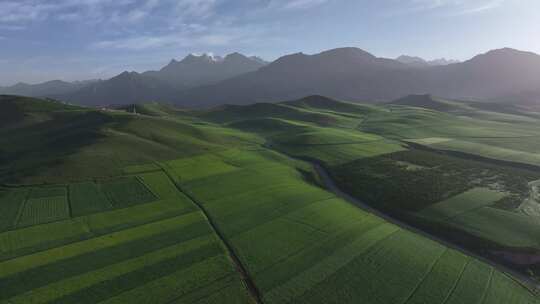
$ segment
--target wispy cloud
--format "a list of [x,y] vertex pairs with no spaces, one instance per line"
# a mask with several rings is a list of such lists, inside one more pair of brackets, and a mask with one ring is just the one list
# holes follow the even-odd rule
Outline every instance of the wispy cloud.
[[215,12],[216,7],[218,3],[218,0],[178,0],[175,8],[179,17],[196,18],[207,18],[213,15]]
[[481,13],[485,11],[488,11],[499,7],[506,1],[504,0],[493,0],[486,2],[486,3],[474,6],[470,6],[462,9],[462,10],[458,13],[463,15],[468,14],[472,14]]
[[293,10],[297,10],[306,9],[321,5],[325,3],[332,1],[330,0],[287,0],[289,1],[283,0],[271,0],[269,3],[268,8],[273,8],[273,9],[277,8],[280,9]]
[[[157,4],[150,0],[144,6],[140,6],[127,15],[119,15],[115,17],[118,23],[125,23],[126,19],[136,21],[140,18],[144,18],[151,10],[153,14],[149,21],[151,21],[158,15],[160,26],[147,27],[132,31],[126,35],[121,35],[112,39],[108,38],[91,43],[90,48],[99,50],[117,49],[140,51],[151,49],[176,48],[176,49],[220,47],[231,46],[237,48],[248,43],[262,43],[269,40],[267,33],[273,29],[271,25],[258,23],[259,19],[251,23],[245,21],[238,23],[240,17],[227,11],[237,0],[162,0]],[[234,11],[240,15],[245,14],[253,15],[257,11],[275,12],[284,10],[305,9],[332,0],[296,0],[292,1],[278,0],[264,1],[252,0],[248,6],[240,6],[242,11]]]
[[259,32],[247,29],[239,29],[230,28],[217,31],[207,31],[203,33],[186,32],[160,35],[147,35],[135,36],[111,40],[97,41],[90,46],[95,49],[119,49],[135,51],[139,51],[152,49],[175,48],[203,48],[232,45],[239,46],[259,37]]
[[387,15],[401,15],[431,11],[442,15],[453,16],[482,13],[502,6],[507,0],[411,0],[405,1],[407,5],[404,6],[404,1],[393,0],[393,2],[400,7],[390,11]]
[[[82,18],[98,19],[106,19],[109,15],[118,12],[125,11],[126,6],[135,5],[140,1],[132,0],[59,0],[55,1],[45,0],[9,0],[5,1],[0,1],[0,24],[9,24],[22,25],[31,22],[51,19],[68,20],[82,20]],[[154,2],[158,4],[159,0],[150,0],[139,5],[142,7],[146,7],[148,2]]]

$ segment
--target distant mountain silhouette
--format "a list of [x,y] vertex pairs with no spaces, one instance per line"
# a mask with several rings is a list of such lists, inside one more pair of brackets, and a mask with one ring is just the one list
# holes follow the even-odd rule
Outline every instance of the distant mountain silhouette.
[[[527,92],[537,92],[540,85],[540,56],[534,53],[520,51],[508,48],[504,48],[487,52],[462,63],[438,67],[426,72],[425,91],[439,96],[455,98],[489,100],[502,100],[507,96],[522,95]],[[526,98],[537,98],[532,95]]]
[[296,54],[285,56],[258,70],[213,85],[189,89],[179,96],[180,104],[191,106],[208,106],[225,103],[243,104],[256,102],[290,100],[310,95],[322,95],[344,100],[357,101],[388,101],[412,94],[431,94],[448,98],[482,100],[499,100],[507,96],[519,95],[534,99],[540,85],[540,55],[511,49],[494,50],[461,63],[433,66],[419,69],[395,60],[378,58],[358,48],[341,48],[314,55]]
[[265,64],[260,58],[250,58],[238,53],[232,53],[223,58],[206,55],[189,55],[181,61],[172,60],[169,64],[158,71],[149,71],[141,74],[134,72],[125,72],[108,80],[100,81],[66,94],[52,96],[60,99],[75,103],[89,105],[104,105],[113,104],[118,105],[149,102],[171,102],[178,101],[179,92],[187,88],[215,83],[225,79],[256,70]]
[[94,82],[93,80],[88,81],[74,82],[67,82],[59,80],[54,80],[41,83],[37,84],[33,84],[19,83],[15,85],[7,87],[0,87],[0,94],[5,94],[25,96],[32,97],[48,97],[72,93]]
[[540,102],[540,55],[507,48],[490,51],[464,62],[454,63],[448,60],[426,61],[418,57],[402,56],[398,60],[379,58],[358,48],[339,48],[312,55],[300,53],[284,56],[269,64],[256,57],[247,57],[238,53],[230,54],[223,58],[206,55],[190,55],[180,61],[173,60],[159,71],[123,73],[108,80],[73,83],[54,81],[36,85],[21,84],[8,88],[0,88],[0,93],[53,98],[86,105],[126,104],[156,101],[175,103],[182,106],[203,107],[225,104],[246,104],[258,102],[273,102],[298,99],[310,95],[322,95],[341,100],[371,102],[391,101],[412,94],[430,94],[444,98],[535,104]]
[[185,91],[181,96],[182,104],[190,106],[207,106],[225,103],[232,103],[243,104],[257,102],[291,100],[298,99],[308,95],[324,95],[346,100],[362,100],[369,101],[383,97],[389,86],[404,86],[399,82],[393,82],[397,71],[404,72],[408,71],[415,72],[406,65],[394,60],[378,58],[362,50],[355,48],[341,48],[314,55],[308,55],[301,53],[284,56],[259,70],[226,80],[215,85],[200,87]]
[[153,101],[166,102],[173,101],[179,91],[180,87],[174,87],[160,80],[134,72],[124,72],[119,75],[107,80],[95,82],[73,93],[58,97],[60,99],[79,104],[96,106],[101,105],[115,105],[138,103],[149,102]]
[[249,58],[239,53],[232,53],[223,58],[210,56],[205,54],[200,56],[189,55],[180,61],[172,60],[169,64],[158,71],[151,71],[143,73],[143,75],[152,77],[168,83],[175,86],[186,87],[192,87],[211,84],[249,72],[255,71],[266,64],[263,60],[257,57],[253,57]]

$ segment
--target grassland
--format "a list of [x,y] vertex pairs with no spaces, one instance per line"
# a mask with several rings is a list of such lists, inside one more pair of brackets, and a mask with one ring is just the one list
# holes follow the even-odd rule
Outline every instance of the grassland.
[[69,188],[70,200],[72,212],[74,217],[77,217],[93,213],[107,210],[112,208],[112,204],[107,198],[96,183],[92,182],[86,182],[84,183],[78,183],[70,185]]
[[[0,236],[0,303],[391,303],[540,303],[536,295],[498,267],[386,221],[347,202],[321,187],[320,179],[307,159],[324,165],[344,190],[392,214],[457,230],[474,238],[508,245],[533,247],[538,245],[535,220],[509,208],[525,196],[530,180],[539,179],[537,172],[411,148],[407,141],[430,138],[453,138],[451,132],[468,133],[467,128],[476,128],[475,135],[483,136],[497,129],[498,135],[533,130],[531,119],[476,110],[469,106],[460,109],[458,121],[455,113],[400,105],[365,106],[313,97],[274,105],[230,106],[204,111],[184,111],[157,105],[136,107],[141,116],[117,111],[101,111],[61,108],[37,123],[14,126],[16,132],[0,131],[0,178],[4,186],[0,191]],[[510,121],[523,123],[512,129],[500,129]],[[445,141],[433,140],[421,143],[429,147]],[[476,119],[461,117],[470,112]]]

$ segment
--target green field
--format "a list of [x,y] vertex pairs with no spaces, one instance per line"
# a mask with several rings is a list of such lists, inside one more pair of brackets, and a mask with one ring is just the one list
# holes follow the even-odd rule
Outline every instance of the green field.
[[431,219],[448,220],[457,217],[462,214],[476,210],[490,205],[504,197],[504,193],[499,192],[484,188],[475,188],[460,194],[452,197],[444,201],[432,205],[420,211],[418,214]]
[[151,202],[156,200],[156,197],[149,191],[145,185],[140,182],[137,178],[130,177],[128,178],[121,178],[103,183],[101,187],[106,196],[115,208],[127,207],[133,205]]
[[17,227],[22,227],[36,225],[65,219],[69,218],[69,205],[66,196],[51,196],[53,197],[30,198],[26,200],[22,211],[18,219]]
[[[389,224],[348,204],[332,195],[302,181],[302,176],[276,160],[260,157],[260,162],[250,162],[229,173],[221,173],[185,181],[181,186],[203,204],[232,243],[254,277],[266,303],[339,303],[347,299],[355,302],[370,303],[371,299],[377,299],[382,303],[414,302],[422,298],[437,298],[441,301],[448,297],[489,296],[502,291],[487,285],[490,273],[499,273],[491,267],[457,252]],[[232,157],[225,156],[223,161],[234,163],[237,158],[246,159],[254,152],[245,152],[245,156],[236,154]],[[438,278],[437,288],[430,288],[425,279],[428,275]],[[475,286],[471,283],[484,276],[486,281],[483,286]],[[478,264],[480,268],[465,269],[465,264]],[[462,284],[464,288],[453,290],[454,284]],[[523,293],[523,300],[528,301],[534,299]],[[250,191],[244,191],[238,184],[249,187]],[[380,285],[391,286],[391,290],[381,289]],[[252,172],[257,172],[260,177],[256,181]],[[510,280],[508,286],[520,286]],[[211,186],[213,191],[205,191]]]
[[22,207],[28,195],[29,190],[25,189],[13,191],[4,191],[0,192],[0,207],[2,208],[2,212],[0,214],[0,232],[11,229],[15,228],[17,218],[19,211]]
[[[438,146],[458,140],[534,154],[535,143],[519,145],[503,140],[496,144],[489,141],[521,135],[534,136],[540,123],[530,116],[490,112],[468,103],[440,100],[432,107],[425,105],[358,105],[315,96],[292,102],[243,106],[228,106],[207,110],[190,111],[157,104],[136,106],[138,115],[112,110],[107,111],[54,106],[54,115],[40,102],[23,99],[17,111],[41,117],[38,123],[32,119],[9,123],[9,131],[0,130],[0,167],[0,303],[319,303],[414,304],[425,303],[540,303],[526,276],[535,279],[534,265],[504,265],[523,275],[516,278],[498,264],[491,264],[470,254],[470,250],[491,260],[490,249],[515,253],[540,251],[538,217],[521,213],[519,207],[529,196],[530,182],[540,179],[536,169],[437,151]],[[341,190],[392,216],[451,242],[463,236],[462,251],[390,222],[343,199],[325,187],[325,179],[315,170],[314,163],[321,164]],[[474,151],[458,150],[490,158],[478,148]]]
[[113,207],[110,202],[97,184],[92,182],[87,182],[85,183],[79,183],[70,185],[69,190],[71,207],[73,216],[76,217],[107,210]]

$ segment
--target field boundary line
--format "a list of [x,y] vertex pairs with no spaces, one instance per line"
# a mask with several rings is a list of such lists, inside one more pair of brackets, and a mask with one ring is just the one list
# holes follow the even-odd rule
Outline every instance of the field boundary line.
[[73,217],[71,197],[71,187],[72,186],[68,185],[66,187],[66,197],[68,208],[68,213],[69,219],[72,219]]
[[[301,254],[323,246],[328,243],[334,238],[338,238],[341,237],[348,232],[352,230],[356,230],[359,226],[353,226],[352,228],[342,229],[335,233],[326,235],[324,239],[321,239],[318,243],[308,245],[291,253],[290,255],[283,257],[275,262],[260,270],[257,275],[261,274],[283,263],[284,263],[292,258],[296,257]],[[365,230],[365,232],[376,228],[386,223],[381,222]],[[343,247],[335,248],[334,252],[338,250]],[[355,238],[352,238],[351,242],[354,241]]]
[[435,267],[440,261],[443,255],[448,252],[449,248],[445,246],[445,248],[438,257],[434,261],[426,273],[407,298],[403,303],[404,304],[408,303],[413,296],[414,296],[421,286],[432,272]]
[[[310,206],[316,203],[318,203],[333,199],[336,197],[329,197],[331,198],[319,200],[311,202],[302,207],[293,210],[279,215],[266,221],[262,221],[254,226],[248,227],[240,232],[237,232],[231,235],[231,239],[233,239],[250,232],[253,230],[258,228],[266,224],[270,224],[272,222],[279,220],[287,221],[309,227],[315,231],[319,231],[327,234],[329,233],[325,231],[308,225],[304,223],[287,218],[289,215],[297,211]],[[264,204],[259,204],[255,207],[259,207],[265,204],[270,204],[265,202]],[[243,216],[244,214],[243,212],[238,215]]]
[[[364,211],[375,215],[384,220],[400,227],[405,230],[423,237],[432,241],[460,252],[465,255],[494,267],[511,279],[521,285],[531,293],[536,296],[540,296],[540,284],[532,280],[519,272],[471,251],[463,247],[426,232],[404,221],[397,219],[390,215],[373,207],[359,199],[341,190],[332,178],[326,169],[324,163],[317,159],[305,157],[299,157],[277,150],[273,150],[291,158],[306,162],[312,165],[315,171],[322,181],[326,190],[334,193],[339,197]],[[438,153],[444,153],[444,151],[430,149]],[[540,170],[540,166],[536,166],[536,170]],[[267,146],[268,150],[272,148]],[[429,146],[427,149],[430,150]]]
[[155,193],[149,186],[144,183],[143,179],[137,174],[138,175],[134,175],[135,179],[141,184],[142,184],[145,189],[154,196],[155,200],[151,202],[157,202],[155,201],[163,200],[163,198],[162,198]]
[[[275,295],[281,293],[281,289],[290,290],[290,286],[301,280],[301,277],[309,275],[310,279],[309,286],[304,286],[296,295],[287,295],[289,302],[293,301],[298,298],[302,297],[333,275],[343,270],[351,263],[358,259],[365,260],[364,254],[368,254],[375,248],[395,235],[404,230],[399,227],[390,223],[384,223],[366,231],[357,238],[345,246],[341,247],[330,255],[321,260],[312,266],[298,273],[287,280],[271,289],[266,296],[271,297],[275,297]],[[359,245],[359,243],[367,240],[361,240],[366,234],[371,233],[375,230],[380,229],[385,225],[396,229],[379,239],[373,241],[365,246],[344,258],[342,257],[343,252]],[[326,264],[330,264],[337,267],[332,267],[332,270],[321,274],[320,269]],[[336,257],[340,254],[341,258]]]
[[[99,230],[95,231],[89,226],[86,220],[81,223],[86,228],[87,232],[87,236],[63,243],[58,246],[51,246],[53,247],[46,246],[42,249],[34,251],[30,251],[21,255],[19,255],[4,259],[0,257],[0,263],[7,261],[12,260],[30,255],[49,250],[59,247],[67,246],[72,244],[90,240],[96,238],[130,229],[171,219],[177,217],[187,215],[193,212],[198,212],[193,210],[192,212],[182,213],[177,213],[173,212],[171,216],[158,217],[154,219],[147,221],[143,221],[134,225],[126,226],[119,226],[123,228],[116,228],[103,230]],[[58,221],[35,225],[7,231],[5,232],[12,232],[21,229],[57,223],[63,221],[70,221],[74,219],[67,219]],[[33,247],[25,247],[20,251],[27,249],[32,250]]]
[[492,266],[490,273],[489,280],[488,278],[487,286],[484,291],[482,297],[479,302],[479,304],[481,304],[485,303],[486,298],[488,293],[491,288],[491,286],[495,269]]
[[26,194],[25,198],[23,202],[19,207],[19,209],[16,217],[13,224],[13,230],[16,230],[20,228],[18,226],[23,213],[25,208],[26,208],[27,201],[29,200],[32,190],[33,189],[29,189]]
[[472,259],[472,257],[467,256],[468,258],[467,262],[464,265],[459,275],[451,289],[441,304],[446,304],[453,294],[461,280],[465,271],[470,264]]
[[[165,303],[166,304],[170,304],[179,303],[176,301],[182,300],[182,299],[194,294],[197,292],[207,288],[213,284],[214,284],[220,281],[229,279],[230,278],[234,279],[234,275],[235,274],[232,273],[225,275],[214,280],[209,283],[195,289],[185,294],[175,298]],[[214,293],[197,298],[196,301],[199,301],[210,297],[215,294],[215,293],[226,289],[230,287],[228,286],[224,286],[214,291]]]
[[227,240],[211,216],[202,203],[201,203],[190,193],[181,187],[170,174],[163,164],[156,162],[157,165],[164,171],[168,178],[172,181],[176,188],[195,204],[201,211],[203,215],[228,252],[229,257],[235,266],[252,298],[258,303],[262,304],[263,303],[260,291],[258,289],[246,268],[242,263],[239,257],[235,252],[233,247]]

